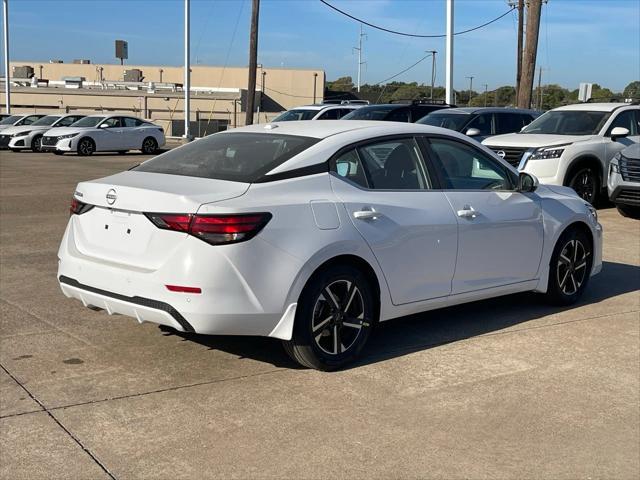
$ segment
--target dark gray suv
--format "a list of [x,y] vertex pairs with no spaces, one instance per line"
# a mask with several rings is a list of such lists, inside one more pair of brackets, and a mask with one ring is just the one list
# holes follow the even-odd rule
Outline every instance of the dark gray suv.
[[446,128],[460,132],[472,137],[479,142],[494,135],[519,132],[522,128],[530,123],[543,112],[521,109],[489,107],[461,107],[435,111],[418,120],[417,123]]

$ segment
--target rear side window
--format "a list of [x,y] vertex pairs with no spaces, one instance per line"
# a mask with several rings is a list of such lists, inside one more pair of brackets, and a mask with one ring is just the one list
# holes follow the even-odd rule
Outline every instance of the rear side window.
[[531,116],[522,114],[512,113],[495,113],[496,125],[496,134],[503,134],[519,132],[522,128],[524,126],[531,122]]
[[307,137],[261,133],[222,133],[209,136],[172,150],[147,161],[132,170],[138,171],[253,183],[273,169],[315,144],[319,139]]
[[330,109],[323,113],[318,117],[318,120],[325,120],[338,119],[340,118],[339,109]]
[[410,122],[410,113],[408,109],[399,109],[390,113],[385,119],[386,121],[405,122]]

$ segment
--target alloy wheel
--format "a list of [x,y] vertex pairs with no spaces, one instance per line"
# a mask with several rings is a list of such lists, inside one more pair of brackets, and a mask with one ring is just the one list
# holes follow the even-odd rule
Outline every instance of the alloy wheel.
[[40,152],[41,151],[42,143],[42,138],[43,137],[39,136],[33,139],[33,148],[36,152]]
[[80,154],[85,156],[90,155],[93,153],[93,145],[91,141],[87,139],[81,141],[78,147]]
[[563,294],[570,296],[575,294],[583,283],[587,272],[587,261],[589,252],[580,240],[572,239],[566,243],[560,253],[557,266],[557,279],[558,285]]
[[592,203],[595,195],[596,182],[594,178],[594,175],[591,169],[586,169],[579,172],[572,180],[570,185],[582,199]]
[[156,148],[156,143],[152,138],[148,138],[144,140],[142,148],[143,153],[145,153],[150,154],[154,152]]
[[317,347],[327,354],[332,355],[339,355],[349,350],[357,341],[365,324],[365,314],[363,298],[361,293],[354,282],[345,279],[341,279],[326,285],[316,300],[313,310],[313,316],[311,324],[312,336]]

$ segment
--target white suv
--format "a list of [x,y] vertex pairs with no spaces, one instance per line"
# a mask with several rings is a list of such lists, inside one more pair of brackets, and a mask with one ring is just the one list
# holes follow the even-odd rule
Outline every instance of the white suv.
[[294,108],[284,112],[272,120],[272,122],[311,120],[337,120],[357,109],[363,106],[363,104],[346,104],[320,104],[308,105]]
[[518,133],[496,136],[487,139],[482,142],[521,171],[533,174],[539,179],[541,183],[570,186],[584,199],[595,205],[601,197],[606,196],[607,175],[609,168],[609,163],[615,154],[631,144],[640,142],[640,106],[622,103],[585,103],[560,107],[545,113]]

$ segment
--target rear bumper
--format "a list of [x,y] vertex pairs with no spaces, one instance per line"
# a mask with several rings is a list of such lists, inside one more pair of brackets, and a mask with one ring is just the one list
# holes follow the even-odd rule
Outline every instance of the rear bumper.
[[141,297],[129,297],[82,284],[74,279],[62,275],[58,278],[63,293],[70,298],[75,298],[81,301],[85,307],[97,307],[105,310],[109,315],[120,314],[136,318],[141,323],[146,321],[172,327],[179,331],[188,332],[195,332],[194,328],[189,323],[177,310],[167,303]]

